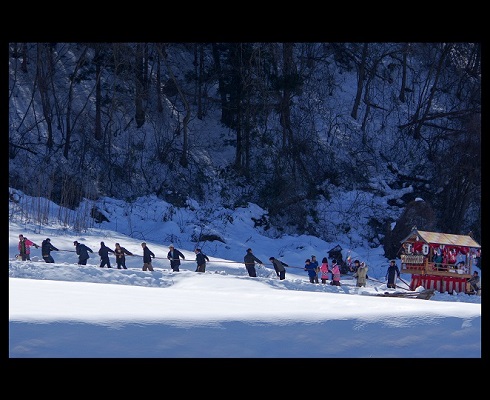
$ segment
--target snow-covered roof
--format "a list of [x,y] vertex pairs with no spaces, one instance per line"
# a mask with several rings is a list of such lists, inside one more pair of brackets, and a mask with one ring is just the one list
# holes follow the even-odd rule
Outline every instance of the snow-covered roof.
[[438,244],[454,246],[458,246],[476,248],[481,248],[480,244],[477,243],[471,236],[465,235],[460,235],[443,233],[435,232],[424,231],[413,229],[411,233],[407,237],[401,241],[403,243],[409,240],[423,241],[429,244]]

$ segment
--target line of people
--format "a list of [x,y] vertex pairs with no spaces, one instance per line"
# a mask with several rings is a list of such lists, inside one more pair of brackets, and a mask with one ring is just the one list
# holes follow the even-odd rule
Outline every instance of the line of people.
[[[310,283],[319,283],[319,273],[322,284],[326,284],[331,274],[330,285],[341,286],[340,277],[341,279],[341,271],[336,259],[332,259],[332,265],[329,269],[328,259],[325,256],[320,267],[315,255],[311,255],[311,259],[307,259],[305,262],[304,270],[307,271]],[[366,263],[355,259],[353,268],[354,276],[356,279],[356,286],[361,287],[366,285],[368,267]],[[256,277],[256,264],[263,266],[263,262],[254,255],[252,249],[248,248],[244,257],[244,263],[250,277]],[[290,266],[286,263],[272,256],[268,259],[271,261],[275,271],[280,280],[285,280],[286,268]]]
[[[322,284],[326,284],[331,274],[330,285],[340,286],[341,271],[336,259],[331,260],[333,266],[329,267],[327,256],[323,258],[320,266],[314,254],[305,263],[304,270],[307,271],[310,283],[319,283],[319,273]],[[112,268],[109,256],[110,252],[115,256],[117,269],[126,269],[126,256],[134,256],[131,252],[116,242],[114,251],[102,241],[98,253],[100,257],[100,267]],[[355,260],[351,269],[356,279],[356,287],[365,287],[366,285],[368,267],[366,263]],[[263,262],[253,254],[252,248],[248,248],[244,257],[244,263],[249,277],[257,277],[256,264],[264,266]],[[180,272],[181,260],[185,260],[185,255],[171,244],[167,256],[172,272]],[[40,247],[20,233],[18,247],[20,256],[23,261],[30,260],[30,247]],[[85,244],[74,241],[75,250],[78,257],[78,265],[86,265],[89,255],[94,251]],[[395,280],[401,276],[395,260],[391,260],[386,276],[387,288],[396,288]],[[143,271],[154,271],[152,261],[156,256],[148,247],[146,242],[141,243],[143,254]],[[51,252],[60,250],[51,244],[50,238],[46,238],[41,245],[42,256],[46,263],[54,263]],[[209,262],[209,258],[200,248],[196,248],[196,272],[204,273],[206,269],[206,262]],[[285,280],[286,268],[290,266],[272,256],[269,258],[275,271],[280,280]]]
[[[134,254],[118,243],[115,244],[115,249],[113,250],[106,246],[104,242],[101,242],[98,253],[100,257],[100,267],[103,268],[107,265],[107,268],[112,268],[109,256],[109,252],[116,256],[117,269],[127,269],[126,264],[126,256],[133,256]],[[93,250],[84,244],[74,241],[74,244],[76,248],[76,253],[79,257],[78,265],[86,265],[87,261],[90,258],[89,253],[93,253]],[[141,245],[143,252],[143,271],[154,271],[152,262],[155,257],[155,255],[150,249],[144,241]],[[185,259],[185,258],[181,252],[177,250],[171,245],[168,255],[173,271],[179,271],[180,260],[179,256]],[[178,258],[174,259],[174,254]]]
[[[170,266],[173,272],[180,272],[181,259],[186,261],[184,254],[180,251],[172,244],[169,247],[169,251],[167,254],[167,258],[170,262]],[[206,269],[206,261],[209,262],[208,256],[202,252],[201,248],[196,248],[194,251],[196,255],[196,268],[195,272],[200,272],[204,273]]]
[[[98,251],[98,254],[100,258],[100,268],[108,267],[106,268],[112,268],[111,263],[109,256],[109,253],[113,254],[116,258],[116,263],[117,269],[127,269],[126,264],[126,255],[131,256],[134,255],[130,251],[123,247],[118,243],[115,244],[115,249],[113,250],[110,248],[102,241],[100,243],[100,247]],[[75,251],[78,256],[78,265],[86,265],[87,261],[90,257],[89,253],[93,253],[92,249],[86,245],[77,241],[74,241]]]
[[[116,242],[114,251],[102,241],[99,248],[98,253],[100,257],[100,268],[112,268],[109,254],[113,254],[116,258],[116,263],[117,269],[127,269],[126,264],[126,256],[133,256],[134,254]],[[19,253],[18,257],[23,261],[30,261],[31,247],[39,248],[40,246],[30,240],[20,233],[18,247]],[[180,272],[180,259],[185,260],[185,255],[171,244],[167,255],[173,272]],[[92,249],[86,245],[74,240],[75,251],[78,256],[78,265],[86,265],[91,253],[95,253]],[[50,238],[46,238],[42,243],[41,248],[42,256],[46,263],[55,263],[54,259],[51,254],[52,251],[61,251],[52,244]],[[143,271],[154,271],[152,261],[156,256],[149,248],[145,242],[141,242],[143,253]],[[200,248],[195,248],[196,260],[196,272],[205,272],[206,266],[206,261],[210,262],[208,256],[203,253]]]
[[[109,254],[115,255],[118,269],[127,269],[126,264],[126,256],[133,256],[133,254],[116,242],[114,251],[110,248],[102,241],[98,253],[100,257],[100,267],[112,268]],[[245,267],[250,277],[257,277],[256,264],[264,266],[264,263],[254,255],[252,249],[248,247],[244,260]],[[179,272],[180,268],[181,260],[185,260],[185,255],[171,244],[168,251],[167,256],[170,262],[170,266],[173,272]],[[84,244],[74,240],[75,251],[78,256],[78,265],[85,265],[90,257],[89,253],[94,253],[92,249]],[[19,237],[19,250],[23,261],[30,260],[30,246],[40,247],[38,245],[29,240],[21,234]],[[148,247],[146,242],[141,243],[143,251],[143,271],[154,271],[152,261],[155,255]],[[59,249],[52,245],[49,237],[42,242],[42,251],[43,259],[48,263],[54,263],[54,259],[51,255],[51,251],[59,251]],[[210,262],[208,256],[201,251],[200,247],[195,249],[197,267],[195,272],[205,272],[206,268],[206,262]],[[286,269],[289,265],[271,256],[269,259],[271,261],[275,271],[280,280],[285,280]],[[340,281],[340,269],[334,276],[336,282]],[[313,255],[312,258],[314,267],[318,266],[316,259]],[[318,277],[315,272],[316,280],[318,284]],[[321,283],[325,283],[323,277]]]

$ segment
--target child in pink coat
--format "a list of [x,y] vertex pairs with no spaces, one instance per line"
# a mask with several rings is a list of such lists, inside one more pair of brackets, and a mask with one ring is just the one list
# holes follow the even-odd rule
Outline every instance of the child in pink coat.
[[331,268],[332,278],[331,285],[340,286],[340,275],[341,275],[339,266],[337,264],[336,259],[332,260],[332,270]]
[[324,257],[322,260],[322,264],[320,268],[321,276],[321,280],[322,284],[326,284],[326,283],[328,279],[328,271],[329,273],[328,265],[328,261],[327,257]]

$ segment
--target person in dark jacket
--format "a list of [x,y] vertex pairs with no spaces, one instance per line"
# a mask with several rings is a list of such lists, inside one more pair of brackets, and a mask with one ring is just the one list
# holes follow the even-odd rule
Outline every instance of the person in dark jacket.
[[114,253],[116,257],[116,262],[118,270],[119,269],[127,269],[125,262],[125,255],[133,256],[133,253],[129,252],[126,248],[122,247],[119,243],[116,243]]
[[200,248],[196,248],[195,251],[196,255],[196,259],[197,267],[195,272],[205,272],[206,265],[206,261],[210,262],[208,256],[203,253],[202,252]]
[[275,270],[276,274],[280,279],[280,280],[284,280],[285,278],[285,271],[286,273],[285,267],[288,267],[289,265],[271,256],[269,259],[272,263]]
[[106,246],[104,242],[100,242],[100,246],[101,246],[98,252],[98,253],[100,257],[100,267],[103,268],[106,264],[108,268],[112,268],[111,265],[109,257],[109,253],[115,254],[113,250]]
[[42,243],[41,247],[42,249],[42,256],[46,263],[54,263],[54,260],[50,253],[52,252],[50,251],[60,251],[50,243],[50,238],[46,238]]
[[184,261],[185,260],[185,256],[178,250],[174,248],[173,244],[172,243],[169,247],[169,251],[167,257],[170,261],[170,265],[174,273],[175,272],[179,272],[180,261],[181,257]]
[[155,258],[155,254],[148,248],[145,242],[144,241],[141,245],[143,249],[143,269],[141,270],[145,271],[149,270],[150,271],[154,271],[153,267],[152,266],[152,258]]
[[390,288],[396,288],[395,277],[400,278],[400,272],[396,264],[396,260],[392,260],[390,261],[390,265],[388,268],[386,276],[387,282],[387,287]]
[[76,248],[76,253],[79,257],[78,264],[81,265],[86,265],[87,261],[90,257],[88,253],[93,253],[93,251],[87,246],[74,240],[74,244]]
[[261,265],[263,265],[263,262],[254,255],[251,248],[248,248],[247,251],[246,255],[244,256],[244,260],[245,266],[250,277],[257,277],[256,273],[255,264],[256,262]]

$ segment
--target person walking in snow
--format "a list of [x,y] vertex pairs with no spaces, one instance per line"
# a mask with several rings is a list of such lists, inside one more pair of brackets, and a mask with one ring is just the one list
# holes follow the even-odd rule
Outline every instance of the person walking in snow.
[[354,276],[356,279],[356,286],[359,287],[364,287],[366,286],[367,276],[368,266],[364,263],[366,262],[361,262],[359,263],[359,260],[354,261],[360,264],[359,265],[355,273],[354,272]]
[[150,271],[154,271],[153,267],[152,266],[152,259],[155,258],[155,254],[148,248],[146,242],[142,242],[141,245],[143,249],[143,266],[142,270],[145,271],[149,270]]
[[42,243],[41,247],[42,249],[42,256],[46,263],[54,263],[54,260],[50,253],[52,252],[50,251],[60,251],[50,243],[50,238],[46,238]]
[[39,246],[30,240],[25,237],[21,234],[19,236],[18,250],[21,257],[22,261],[26,261],[29,260],[30,262],[30,247],[33,246],[37,248],[35,249],[39,248]]
[[315,283],[319,283],[318,274],[320,271],[319,264],[317,260],[315,255],[312,255],[311,258],[311,262],[310,262],[313,267],[314,267],[316,274],[315,279],[314,277]]
[[330,283],[331,285],[340,286],[341,286],[340,279],[341,274],[339,265],[337,263],[336,259],[333,259],[332,262],[332,266],[331,270],[332,276],[332,280]]
[[128,255],[131,256],[134,254],[130,252],[125,248],[123,247],[118,243],[116,243],[114,253],[116,257],[116,262],[118,270],[119,269],[127,269],[125,262],[126,257],[124,256]]
[[76,253],[79,257],[78,264],[81,265],[86,265],[87,261],[90,257],[88,253],[93,253],[92,249],[91,249],[87,246],[77,241],[74,241],[74,245],[76,248]]
[[269,259],[272,263],[275,270],[276,274],[280,279],[280,280],[284,280],[285,278],[285,271],[286,273],[285,267],[288,267],[289,265],[279,260],[272,256]]
[[257,263],[263,266],[263,262],[254,255],[251,248],[248,248],[245,256],[244,257],[244,263],[248,273],[250,277],[254,277],[258,276],[256,274],[255,263]]
[[100,257],[100,268],[103,268],[106,264],[108,268],[112,268],[111,265],[109,257],[109,253],[115,254],[113,250],[106,246],[104,242],[100,242],[100,246],[101,246],[98,252],[98,253]]
[[354,272],[355,273],[358,269],[360,265],[360,261],[356,259],[353,263],[352,267],[349,268],[351,272]]
[[306,259],[305,262],[304,270],[307,271],[310,283],[316,283],[315,281],[315,277],[317,277],[317,274],[315,266],[313,265],[312,264],[310,259]]
[[204,273],[205,271],[206,265],[206,261],[208,261],[209,263],[209,258],[203,253],[202,252],[200,248],[196,248],[195,250],[196,256],[196,261],[197,265],[195,273],[196,272],[200,272]]
[[167,255],[167,257],[170,261],[170,265],[174,273],[175,272],[179,272],[180,260],[181,259],[185,260],[185,256],[171,244],[169,247],[169,251]]
[[387,272],[386,276],[387,282],[387,287],[390,288],[396,288],[395,278],[400,278],[400,272],[396,264],[396,260],[391,260]]
[[326,284],[328,277],[329,270],[328,259],[327,257],[323,257],[322,261],[322,265],[320,266],[321,280],[322,284]]

